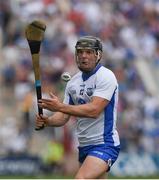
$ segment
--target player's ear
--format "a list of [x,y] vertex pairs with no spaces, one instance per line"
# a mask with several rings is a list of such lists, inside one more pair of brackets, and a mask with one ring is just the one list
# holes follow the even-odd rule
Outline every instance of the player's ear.
[[97,62],[101,59],[102,55],[101,51],[98,50],[96,53],[97,58],[96,62]]
[[100,57],[100,53],[101,52],[97,51],[97,58],[99,61]]

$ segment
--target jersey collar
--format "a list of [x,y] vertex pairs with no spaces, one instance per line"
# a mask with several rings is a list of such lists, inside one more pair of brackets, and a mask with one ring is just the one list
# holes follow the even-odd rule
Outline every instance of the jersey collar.
[[97,72],[98,70],[102,65],[101,64],[97,64],[97,65],[92,71],[88,73],[84,73],[83,71],[82,76],[83,81],[85,81],[91,76]]

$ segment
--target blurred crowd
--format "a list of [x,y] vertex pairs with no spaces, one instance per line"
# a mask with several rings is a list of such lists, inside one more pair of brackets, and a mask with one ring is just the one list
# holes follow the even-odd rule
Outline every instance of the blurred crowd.
[[[58,162],[65,161],[63,158],[67,153],[67,157],[74,152],[77,145],[75,134],[75,122],[73,117],[65,127],[57,128],[48,128],[42,131],[35,132],[34,127],[34,118],[37,111],[35,90],[34,85],[34,77],[31,58],[27,42],[25,38],[25,29],[26,25],[34,20],[41,20],[45,22],[47,27],[44,40],[41,46],[41,52],[40,61],[43,96],[48,96],[49,91],[52,91],[63,99],[63,93],[66,83],[61,80],[61,72],[68,71],[72,76],[77,70],[74,58],[74,47],[77,40],[80,36],[87,35],[93,35],[102,39],[104,52],[101,64],[111,69],[115,73],[119,83],[119,92],[118,121],[117,123],[121,141],[121,147],[123,152],[138,152],[159,153],[159,106],[158,95],[148,91],[143,82],[135,65],[135,62],[141,59],[150,62],[159,68],[159,0],[59,0],[1,0],[0,4],[0,98],[0,155],[12,153],[26,153],[37,154],[42,157],[45,162],[54,161]],[[52,148],[55,149],[55,153],[50,153]],[[51,112],[45,111],[45,115]]]

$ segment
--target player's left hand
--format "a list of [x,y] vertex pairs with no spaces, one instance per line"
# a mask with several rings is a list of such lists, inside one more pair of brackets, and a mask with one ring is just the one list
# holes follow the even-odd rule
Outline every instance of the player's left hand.
[[57,96],[56,96],[52,93],[50,93],[50,97],[52,98],[46,99],[40,99],[38,102],[39,107],[43,108],[44,109],[50,110],[51,111],[55,111],[53,112],[58,111],[59,111],[60,108],[62,104],[59,100]]

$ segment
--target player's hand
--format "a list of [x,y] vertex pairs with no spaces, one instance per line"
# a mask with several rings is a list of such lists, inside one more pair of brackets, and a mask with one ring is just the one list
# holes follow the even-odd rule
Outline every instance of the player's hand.
[[39,107],[44,108],[42,109],[46,109],[52,111],[59,111],[60,107],[61,109],[62,104],[59,100],[57,96],[56,96],[52,93],[50,93],[50,97],[52,98],[46,99],[40,99],[38,102]]
[[36,118],[36,122],[35,120],[36,126],[37,127],[49,126],[48,125],[48,117],[43,115],[38,115],[37,113]]

